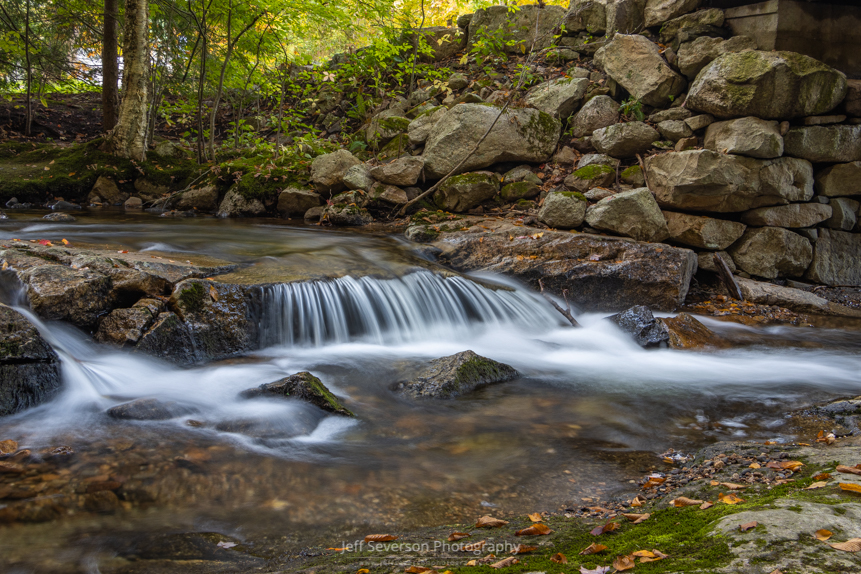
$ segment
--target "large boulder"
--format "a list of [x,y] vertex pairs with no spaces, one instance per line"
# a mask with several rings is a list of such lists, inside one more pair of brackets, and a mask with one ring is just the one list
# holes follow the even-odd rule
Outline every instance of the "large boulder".
[[846,231],[851,231],[857,223],[859,208],[861,204],[853,199],[840,197],[841,198],[830,198],[828,207],[832,209],[832,215],[825,222],[825,226],[832,229]]
[[424,164],[422,157],[410,156],[406,156],[375,167],[371,171],[371,176],[378,181],[387,184],[399,186],[411,186],[417,183],[421,174]]
[[590,81],[585,78],[557,78],[539,84],[528,91],[525,100],[526,104],[560,119],[565,119],[577,110],[580,106]]
[[142,398],[115,406],[107,410],[106,413],[109,417],[119,420],[129,420],[148,421],[167,420],[185,413],[185,409],[183,409],[174,403],[166,403],[154,398]]
[[257,216],[265,213],[265,207],[261,201],[257,198],[251,197],[246,197],[235,185],[227,193],[218,208],[217,217],[222,218],[236,217]]
[[483,34],[502,34],[505,40],[510,41],[512,45],[505,45],[505,51],[512,53],[522,53],[530,49],[541,50],[552,45],[554,30],[567,11],[561,6],[535,4],[522,6],[513,11],[507,6],[499,5],[477,10],[470,21],[468,31],[468,45],[470,46]]
[[716,8],[712,8],[680,16],[666,22],[660,29],[659,38],[661,43],[670,44],[677,36],[681,36],[686,33],[689,35],[696,35],[720,33],[720,30],[724,23],[724,11]]
[[110,277],[92,269],[76,269],[62,265],[46,264],[18,272],[19,279],[26,284],[27,293],[31,307],[43,319],[67,321],[79,327],[91,327],[97,322],[98,318],[110,310],[112,303],[110,295],[112,285]]
[[823,162],[832,163],[854,162],[861,160],[861,125],[832,125],[830,126],[820,126],[798,127],[791,128],[784,138],[786,155],[805,159],[815,163]]
[[847,92],[846,97],[841,107],[846,114],[852,117],[861,117],[861,79],[852,79],[847,81]]
[[861,161],[853,161],[853,162],[830,166],[818,172],[815,177],[814,188],[817,194],[831,197],[850,196],[861,195]]
[[704,142],[704,147],[717,152],[742,155],[763,159],[770,159],[783,156],[784,144],[777,121],[768,121],[753,117],[746,117],[738,119],[713,123],[707,127]]
[[833,109],[842,101],[846,93],[846,78],[844,74],[810,57],[792,52],[773,52],[748,50],[742,52],[722,54],[699,73],[689,91],[685,107],[721,118],[753,116],[765,119],[789,119],[806,116],[823,114]]
[[193,364],[201,360],[195,347],[196,343],[192,336],[189,328],[176,313],[166,311],[159,314],[149,329],[143,333],[134,348],[134,352],[156,357],[160,359],[181,365]]
[[670,239],[688,246],[717,251],[726,249],[742,236],[746,228],[744,224],[736,222],[707,217],[664,211],[663,215],[666,220]]
[[648,188],[640,188],[633,190],[619,193],[603,199],[587,209],[585,221],[593,228],[605,231],[642,241],[661,241],[669,236],[666,222],[657,203]]
[[567,33],[585,31],[591,34],[601,34],[607,30],[607,6],[613,2],[613,0],[572,0],[562,22]]
[[752,226],[763,226],[793,228],[802,228],[811,227],[828,219],[832,214],[832,206],[818,203],[796,203],[788,205],[759,208],[743,213],[741,219],[745,223]]
[[573,136],[578,138],[592,135],[595,130],[611,126],[617,122],[620,116],[619,105],[610,97],[606,95],[599,95],[589,100],[574,116],[570,121],[570,124]]
[[651,148],[653,143],[661,138],[660,134],[653,128],[644,122],[626,122],[612,125],[608,127],[595,130],[592,135],[592,143],[596,150],[607,155],[618,158],[627,158],[642,154]]
[[818,230],[818,238],[814,245],[813,259],[805,277],[815,282],[830,285],[861,286],[861,239],[861,234],[851,233],[823,228]]
[[353,227],[366,225],[372,222],[373,218],[365,208],[354,204],[339,203],[336,196],[333,205],[328,205],[323,209],[322,218],[335,226]]
[[346,416],[354,416],[352,412],[342,405],[321,380],[307,371],[304,371],[242,392],[240,396],[246,399],[271,396],[276,397],[295,398],[314,405],[325,411]]
[[42,403],[53,397],[59,390],[61,386],[60,363],[57,355],[32,324],[19,312],[5,305],[0,304],[0,382],[0,416],[11,414]]
[[681,94],[687,83],[685,79],[670,68],[659,51],[658,47],[644,36],[617,34],[611,42],[596,52],[595,60],[612,79],[645,104],[659,108],[668,107],[673,99]]
[[679,313],[678,316],[659,319],[668,331],[668,347],[675,350],[692,350],[697,351],[717,349],[731,347],[730,343],[708,328],[688,313]]
[[440,119],[445,115],[448,110],[445,106],[437,106],[427,110],[415,118],[408,126],[408,135],[410,143],[416,145],[424,144],[428,138],[433,128]]
[[434,194],[434,201],[439,208],[449,211],[462,212],[475,208],[483,202],[495,196],[499,191],[499,180],[496,174],[489,172],[477,172],[454,176],[445,181]]
[[646,0],[613,0],[605,7],[606,17],[606,29],[615,33],[628,34],[633,34],[638,32],[644,28],[644,12],[646,4]]
[[752,275],[769,279],[780,277],[801,277],[811,263],[813,252],[810,242],[805,237],[785,229],[774,227],[764,227],[762,228],[749,228],[738,242],[728,250],[737,267]]
[[434,398],[450,399],[469,393],[483,386],[513,379],[518,376],[517,371],[508,365],[483,357],[470,350],[433,360],[407,381],[396,383],[392,389],[402,395],[415,399]]
[[583,222],[588,204],[583,195],[573,192],[552,192],[546,196],[538,215],[539,220],[552,228],[571,229],[579,227]]
[[367,190],[376,182],[370,174],[371,168],[365,164],[361,163],[352,166],[345,171],[343,178],[344,185],[350,190]]
[[199,188],[195,188],[183,192],[176,197],[167,207],[182,211],[195,210],[206,212],[215,212],[218,206],[218,191],[215,185],[209,185]]
[[518,226],[509,221],[480,218],[469,229],[439,232],[433,245],[440,249],[440,262],[461,271],[483,271],[509,275],[538,289],[540,279],[549,292],[560,295],[566,289],[573,303],[582,309],[619,311],[637,304],[644,304],[655,310],[670,311],[682,304],[688,291],[691,277],[696,270],[697,259],[694,251],[660,244],[638,242],[628,239],[547,230]]
[[647,180],[660,205],[671,208],[695,211],[730,212],[742,211],[770,205],[782,205],[792,202],[809,201],[813,195],[813,172],[811,164],[803,160],[785,157],[772,160],[761,160],[739,156],[721,154],[708,150],[692,150],[657,155],[646,158]]
[[316,191],[325,197],[329,197],[345,188],[343,179],[346,172],[350,167],[362,163],[348,151],[343,149],[332,153],[320,155],[313,160],[311,167],[311,180],[314,184]]
[[434,126],[427,140],[423,157],[425,161],[425,175],[433,180],[447,174],[465,159],[493,123],[493,129],[479,147],[458,169],[458,174],[486,167],[498,162],[542,162],[550,158],[556,147],[561,131],[561,122],[546,113],[532,108],[509,109],[496,121],[500,108],[483,104],[459,104],[450,109]]
[[105,176],[99,176],[87,199],[89,204],[100,203],[110,205],[121,205],[130,197],[129,193],[121,191],[112,178]]
[[284,217],[304,216],[308,209],[321,205],[322,201],[320,195],[311,190],[293,187],[288,187],[281,192],[278,197],[277,208],[278,212]]
[[645,27],[651,27],[656,26],[677,17],[695,10],[700,6],[702,0],[647,0],[644,11]]
[[410,120],[406,118],[404,109],[399,107],[394,107],[382,111],[372,117],[365,131],[366,141],[370,144],[373,149],[380,149],[399,135],[407,131]]
[[706,36],[700,36],[689,42],[682,43],[678,50],[676,64],[683,75],[693,81],[702,69],[715,59],[724,54],[756,49],[756,44],[754,40],[746,36],[736,36],[728,39]]

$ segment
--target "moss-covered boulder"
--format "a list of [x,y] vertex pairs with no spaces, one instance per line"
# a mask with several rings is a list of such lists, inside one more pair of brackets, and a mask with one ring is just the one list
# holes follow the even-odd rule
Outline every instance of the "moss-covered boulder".
[[341,403],[318,378],[309,372],[305,371],[242,392],[240,396],[245,399],[272,396],[294,398],[313,404],[323,410],[333,413],[346,416],[355,416],[352,412],[341,404]]
[[692,110],[711,114],[720,118],[751,116],[766,119],[790,119],[806,116],[823,114],[835,108],[846,96],[847,82],[844,74],[810,57],[792,52],[781,51],[775,52],[751,50],[721,55],[700,72],[691,87],[685,106]]
[[434,202],[441,209],[454,212],[463,212],[476,207],[485,201],[495,196],[499,190],[499,181],[496,174],[489,172],[476,172],[451,177],[434,193]]
[[613,166],[602,164],[591,164],[579,168],[567,176],[564,181],[565,186],[571,189],[584,193],[590,189],[597,187],[606,187],[614,183],[616,170]]
[[524,199],[530,199],[538,196],[540,192],[540,188],[532,182],[522,181],[508,184],[501,189],[500,196],[505,202],[509,203]]
[[427,398],[453,398],[469,393],[482,386],[509,380],[518,376],[517,371],[510,366],[478,355],[470,350],[434,360],[408,381],[400,382],[393,386],[394,391],[414,399]]

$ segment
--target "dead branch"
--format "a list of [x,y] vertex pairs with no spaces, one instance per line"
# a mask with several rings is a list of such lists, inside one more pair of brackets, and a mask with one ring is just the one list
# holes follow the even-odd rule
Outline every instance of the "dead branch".
[[540,292],[552,305],[556,310],[566,318],[573,327],[580,328],[581,326],[572,315],[570,304],[567,298],[568,291],[563,289],[563,297],[566,303],[566,309],[563,309],[552,297],[545,293],[543,284],[543,280],[539,279]]

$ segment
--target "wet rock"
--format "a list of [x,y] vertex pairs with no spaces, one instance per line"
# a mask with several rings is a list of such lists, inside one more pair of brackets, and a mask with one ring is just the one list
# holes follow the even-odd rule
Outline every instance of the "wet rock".
[[124,192],[120,191],[113,179],[105,176],[100,176],[97,180],[87,199],[88,203],[101,203],[109,205],[121,205],[125,200],[129,198],[129,194]]
[[317,377],[308,372],[302,372],[244,391],[239,395],[246,399],[270,396],[277,396],[295,398],[312,404],[323,410],[337,414],[348,416],[354,416],[352,412],[342,405],[339,400],[335,397]]
[[535,86],[528,91],[525,99],[526,104],[547,113],[556,118],[565,119],[579,109],[589,83],[588,79],[561,78],[547,81]]
[[707,127],[704,143],[705,148],[722,153],[734,154],[763,159],[770,159],[782,156],[784,149],[784,142],[779,130],[778,121],[768,121],[752,117],[747,117],[734,120],[713,123]]
[[861,125],[854,126],[845,125],[794,127],[789,130],[784,139],[785,143],[785,155],[801,158],[816,163],[821,162],[834,163],[853,162],[861,160]]
[[547,195],[537,217],[550,228],[571,229],[582,226],[588,204],[585,198],[576,193],[568,192],[552,192]]
[[663,322],[657,320],[646,306],[639,305],[607,318],[611,322],[615,324],[623,331],[631,335],[637,344],[645,348],[667,346],[669,339],[669,332]]
[[652,143],[660,139],[660,134],[653,128],[642,122],[626,122],[595,130],[592,135],[592,143],[597,151],[618,158],[624,158],[633,157],[638,154],[643,154],[652,147]]
[[366,225],[372,222],[373,218],[365,208],[355,205],[340,203],[336,203],[324,207],[322,217],[334,226],[361,226]]
[[751,275],[772,279],[779,277],[801,277],[812,261],[813,250],[809,241],[802,236],[782,228],[772,227],[748,228],[742,238],[728,250],[737,266]]
[[692,150],[657,155],[646,158],[645,162],[648,180],[658,202],[663,206],[685,210],[723,212],[744,211],[758,207],[810,200],[813,195],[813,168],[807,161],[784,157],[772,160],[761,160],[740,156],[720,154],[709,150]]
[[129,210],[137,210],[142,209],[143,205],[143,201],[138,197],[129,197],[123,205],[124,209]]
[[370,173],[373,178],[383,183],[398,186],[411,186],[416,184],[419,180],[424,164],[422,157],[409,156],[400,158],[373,168]]
[[174,208],[181,211],[196,210],[208,213],[215,212],[218,206],[218,191],[215,185],[209,185],[202,187],[189,190],[178,195],[174,201],[169,204]]
[[671,98],[681,95],[687,82],[669,66],[660,53],[657,45],[641,35],[632,35],[616,34],[611,42],[595,53],[595,61],[612,79],[645,104],[657,107],[667,107],[671,102]]
[[445,115],[448,110],[445,106],[436,106],[417,116],[408,126],[408,135],[410,143],[416,145],[420,145],[425,143],[437,122]]
[[174,312],[162,312],[157,317],[152,326],[140,338],[134,351],[182,365],[194,364],[197,360],[197,354],[192,336],[186,324]]
[[682,350],[698,350],[726,348],[731,345],[692,316],[686,313],[680,313],[675,317],[658,319],[667,328],[668,336],[668,344],[671,349]]
[[56,222],[68,223],[76,221],[75,217],[69,214],[65,213],[52,213],[42,217],[42,219],[47,221]]
[[98,318],[110,309],[111,303],[109,295],[111,288],[111,281],[106,275],[89,270],[75,269],[61,265],[43,265],[19,272],[18,276],[27,286],[27,293],[32,309],[41,317],[51,320],[64,320],[78,326],[85,327],[95,324]]
[[218,208],[217,216],[221,218],[251,216],[256,216],[265,213],[265,207],[259,199],[245,197],[235,185],[227,193]]
[[705,36],[701,36],[689,42],[685,42],[680,45],[676,62],[682,74],[692,81],[696,78],[697,74],[711,62],[722,54],[756,49],[756,43],[752,39],[745,36],[736,36],[725,40],[721,38]]
[[303,216],[303,219],[308,222],[319,222],[323,214],[324,208],[323,206],[319,206],[308,209]]
[[497,175],[491,172],[476,172],[451,177],[434,193],[434,201],[438,207],[444,210],[456,212],[464,212],[474,208],[497,194],[499,190],[499,181]]
[[[543,162],[550,158],[556,147],[561,131],[561,123],[548,114],[531,108],[508,109],[495,125],[488,136],[479,147],[458,170],[462,173],[489,166],[495,163],[507,161],[518,162]],[[424,154],[426,177],[433,179],[446,175],[468,155],[496,118],[500,110],[496,107],[482,104],[460,104],[449,110],[434,126],[426,143]]]
[[669,233],[666,222],[657,203],[648,188],[642,188],[620,193],[601,200],[587,209],[585,220],[593,228],[610,232],[642,241],[660,241],[668,237]]
[[142,398],[130,402],[115,406],[107,410],[107,414],[112,418],[120,420],[166,420],[178,416],[171,407],[171,405],[153,398]]
[[861,207],[861,203],[852,199],[840,197],[841,198],[831,198],[827,207],[831,208],[832,212],[831,216],[825,221],[825,226],[835,230],[850,231],[854,228],[857,222],[857,215]]
[[451,356],[435,359],[408,381],[400,382],[393,386],[394,391],[414,399],[425,398],[453,398],[470,393],[480,387],[513,379],[518,376],[517,371],[508,365],[478,355],[472,351],[465,351]]
[[846,163],[830,166],[818,172],[815,178],[814,188],[817,194],[832,197],[861,195],[861,161],[854,161],[850,163]]
[[613,125],[619,120],[619,104],[614,101],[611,97],[604,95],[599,95],[589,100],[575,115],[570,123],[572,132],[575,137],[591,136],[595,130],[605,128]]
[[701,0],[647,0],[644,12],[645,27],[652,27],[682,15],[696,10],[701,4]]
[[810,57],[791,52],[771,52],[750,50],[721,55],[700,72],[690,88],[685,106],[692,110],[710,114],[720,118],[751,116],[766,119],[789,119],[826,113],[838,105],[844,98],[846,91],[846,78],[842,73]]
[[472,46],[476,39],[479,29],[491,34],[495,33],[503,35],[512,43],[505,45],[504,50],[510,53],[522,53],[522,48],[540,50],[550,46],[553,39],[553,31],[562,19],[566,12],[565,7],[549,5],[525,5],[514,11],[510,10],[507,6],[498,5],[476,10],[469,24],[468,33],[468,46]]
[[793,204],[781,206],[759,208],[743,213],[741,218],[744,223],[753,226],[767,226],[791,228],[800,228],[811,227],[828,219],[832,213],[832,206],[816,203],[809,203],[805,204]]
[[819,284],[834,285],[861,286],[861,267],[858,263],[861,259],[861,234],[849,233],[820,227],[817,240],[814,245],[813,259],[805,277]]
[[332,153],[320,155],[313,160],[311,168],[311,180],[314,184],[316,191],[325,197],[329,197],[345,188],[344,176],[349,167],[362,163],[347,150],[339,150]]
[[576,191],[585,192],[594,187],[608,187],[615,181],[616,169],[610,165],[598,164],[591,164],[577,169],[565,178],[564,182],[565,186]]
[[669,233],[669,238],[682,244],[703,249],[716,250],[724,250],[741,237],[747,227],[743,224],[736,222],[700,216],[664,211],[663,214],[666,220]]
[[130,308],[114,310],[100,321],[99,328],[94,337],[96,341],[113,344],[118,346],[133,345],[139,341],[145,331],[152,325],[164,306],[162,302],[156,299],[142,299]]
[[19,312],[0,303],[0,416],[12,414],[50,400],[59,390],[61,385],[60,364],[57,355],[32,324]]
[[277,210],[284,217],[291,217],[303,215],[310,209],[314,207],[319,206],[322,202],[320,195],[310,190],[292,187],[288,187],[281,192],[278,197]]
[[777,305],[797,312],[804,313],[837,314],[832,308],[833,304],[827,300],[812,293],[799,289],[767,283],[741,277],[737,277],[736,280],[746,301],[764,305]]
[[388,185],[377,183],[370,189],[368,203],[366,207],[380,209],[389,209],[394,205],[405,205],[409,200],[409,196],[405,190],[393,185]]

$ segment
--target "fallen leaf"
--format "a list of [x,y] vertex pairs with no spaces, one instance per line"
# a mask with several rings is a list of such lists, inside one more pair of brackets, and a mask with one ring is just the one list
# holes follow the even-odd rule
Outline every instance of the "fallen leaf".
[[621,556],[616,558],[613,563],[613,567],[617,571],[624,571],[632,569],[635,567],[634,555],[629,555],[625,556]]
[[514,565],[519,563],[518,559],[513,557],[509,557],[502,560],[493,564],[488,565],[492,568],[498,569],[503,568]]
[[411,574],[423,574],[432,571],[432,569],[424,567],[416,566],[409,566],[405,571],[406,573]]
[[727,482],[723,482],[719,484],[730,490],[738,490],[743,489],[747,487],[747,485],[732,483]]
[[775,441],[766,441],[765,440],[764,445],[773,445],[778,443]]
[[639,507],[643,506],[643,504],[648,500],[643,497],[639,495],[638,495],[632,500],[631,505],[633,507]]
[[514,534],[518,536],[548,535],[553,532],[547,525],[536,523],[529,527],[518,531]]
[[609,522],[601,526],[595,528],[589,533],[595,536],[599,536],[599,535],[617,530],[620,526],[620,524],[615,522]]
[[528,514],[527,517],[533,522],[541,522],[543,519],[539,512],[538,514],[536,511],[536,513]]
[[853,483],[839,483],[841,490],[850,492],[861,493],[861,485]]
[[218,293],[216,289],[215,289],[213,285],[210,285],[209,292],[211,299],[216,302],[219,300]]
[[560,553],[558,553],[550,557],[551,562],[557,563],[560,564],[566,564],[569,562],[568,561],[565,555]]
[[227,549],[237,546],[237,544],[233,542],[229,542],[223,541],[217,544],[217,547]]
[[64,238],[60,241],[65,245],[69,245],[69,241]]
[[508,521],[503,520],[492,517],[488,515],[485,515],[478,519],[477,524],[476,522],[475,527],[479,528],[486,527],[500,527],[504,525],[508,524]]
[[744,500],[735,495],[731,493],[726,495],[720,492],[718,496],[719,501],[723,503],[732,505],[744,502]]
[[457,531],[451,533],[448,538],[448,542],[452,542],[465,538],[470,537],[471,535],[467,533],[461,532],[457,532]]
[[588,569],[584,566],[580,566],[580,574],[605,574],[611,569],[607,566],[598,566],[594,569]]
[[486,544],[486,540],[482,540],[471,544],[467,544],[463,546],[463,551],[468,552],[480,551]]
[[757,521],[753,521],[751,522],[745,523],[740,525],[739,527],[740,531],[744,532],[753,529],[757,526],[758,526],[758,522]]
[[370,570],[366,568],[361,569],[357,570],[356,574],[369,574],[370,572]]
[[595,543],[593,543],[585,549],[578,554],[583,555],[590,555],[602,552],[608,549],[607,546]]
[[398,537],[394,535],[386,534],[374,534],[372,535],[367,535],[364,539],[365,542],[386,542],[396,540]]
[[822,488],[827,486],[827,481],[818,481],[812,483],[807,487],[804,488],[804,490],[810,490],[815,489]]
[[824,541],[828,540],[833,534],[832,532],[826,529],[820,529],[815,532],[814,536],[817,540]]
[[327,548],[327,550],[329,550],[339,552],[343,552],[347,549],[345,548],[337,548],[331,547],[333,548]]
[[670,501],[671,505],[678,508],[690,506],[701,505],[705,501],[692,499],[685,497],[679,497]]
[[640,514],[630,513],[626,513],[621,515],[634,523],[632,524],[639,524],[650,518],[650,513]]
[[749,465],[749,468],[754,469],[760,469],[761,467],[762,466],[755,462]]
[[511,552],[511,554],[523,554],[535,551],[540,547],[536,546],[527,546],[529,545],[518,544]]
[[843,465],[839,465],[835,468],[837,472],[857,475],[861,476],[861,468],[855,467],[851,467]]
[[633,556],[638,557],[645,557],[652,558],[656,555],[652,552],[647,550],[641,550],[633,553]]
[[714,506],[714,503],[710,502],[711,501],[706,501],[698,508],[701,510],[705,510]]
[[468,566],[472,567],[477,566],[478,563],[477,560],[471,560],[466,563],[466,566]]
[[832,478],[832,475],[829,473],[819,473],[819,474],[812,476],[813,480],[817,481],[822,480],[827,480]]
[[649,476],[647,482],[641,487],[644,489],[652,488],[656,486],[663,484],[666,480],[666,478],[652,475],[653,476]]
[[829,544],[832,548],[843,551],[852,552],[857,552],[861,551],[861,538],[854,538],[845,542]]
[[652,556],[645,556],[640,558],[640,563],[645,563],[657,561],[661,560],[669,556],[657,550],[652,550]]

